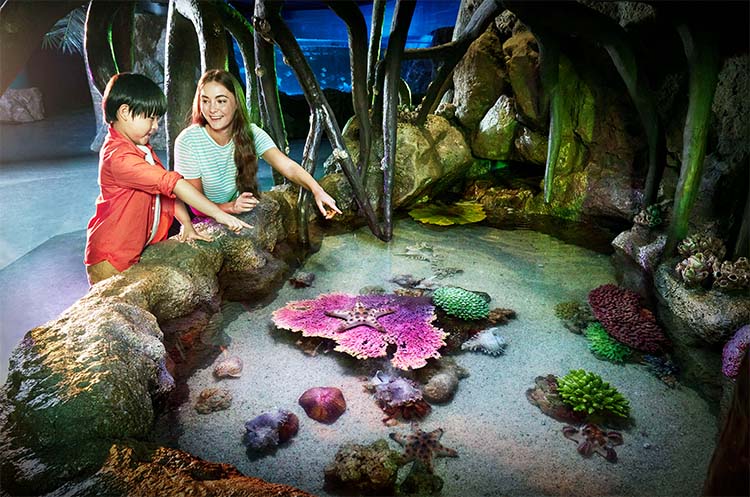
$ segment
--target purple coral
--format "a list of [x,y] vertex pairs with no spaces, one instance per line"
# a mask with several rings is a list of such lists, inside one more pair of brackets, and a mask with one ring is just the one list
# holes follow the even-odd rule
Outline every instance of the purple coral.
[[[344,294],[321,294],[316,299],[293,301],[273,312],[272,319],[277,327],[299,332],[304,336],[328,338],[338,343],[335,349],[361,359],[386,356],[388,344],[396,345],[396,350],[391,361],[394,367],[404,369],[424,367],[427,359],[440,357],[438,351],[445,343],[446,333],[432,325],[436,313],[429,297],[414,297],[394,295],[368,295],[356,296]],[[383,332],[369,324],[363,324],[346,328],[340,316],[350,311],[354,314],[361,314],[363,308],[375,317]],[[377,311],[392,309],[392,313],[384,314]]]
[[608,334],[620,342],[641,351],[652,353],[662,350],[670,345],[670,341],[656,322],[655,318],[650,311],[641,307],[639,297],[636,293],[612,284],[606,284],[593,289],[588,296],[588,300],[595,317],[604,327]]
[[730,378],[736,378],[740,371],[740,364],[750,345],[750,323],[738,329],[730,340],[724,345],[722,356],[722,371],[724,375]]

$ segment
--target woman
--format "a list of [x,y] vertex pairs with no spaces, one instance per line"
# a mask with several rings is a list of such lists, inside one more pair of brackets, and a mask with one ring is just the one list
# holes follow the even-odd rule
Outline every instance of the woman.
[[192,125],[180,133],[175,142],[175,168],[186,180],[227,213],[238,214],[252,210],[258,204],[257,163],[259,155],[282,175],[299,186],[306,188],[313,194],[318,209],[328,219],[341,212],[337,207],[334,199],[328,195],[312,176],[297,163],[279,150],[267,133],[249,121],[243,90],[235,77],[223,70],[209,70],[200,78],[193,103]]

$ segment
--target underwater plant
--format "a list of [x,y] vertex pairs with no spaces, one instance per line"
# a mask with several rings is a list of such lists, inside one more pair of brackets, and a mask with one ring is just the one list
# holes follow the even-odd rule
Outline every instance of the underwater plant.
[[[277,327],[301,333],[305,337],[319,337],[331,339],[337,343],[334,350],[347,353],[358,359],[363,359],[386,356],[388,345],[397,346],[390,363],[400,369],[420,368],[427,364],[427,359],[440,357],[438,350],[445,345],[446,333],[432,325],[435,318],[435,310],[428,297],[414,297],[389,294],[383,295],[320,294],[316,299],[292,301],[272,313],[272,320]],[[352,321],[331,314],[349,314]],[[394,312],[376,316],[386,309]]]
[[482,319],[488,317],[490,311],[489,307],[489,303],[486,299],[474,292],[458,287],[440,287],[434,291],[432,299],[434,304],[444,310],[447,314],[458,317],[465,320],[473,320]]
[[608,334],[620,342],[638,350],[651,353],[659,351],[669,346],[670,342],[651,312],[641,307],[640,298],[635,292],[610,284],[605,284],[594,289],[589,293],[588,300],[595,317],[604,327]]
[[617,341],[609,335],[601,323],[593,322],[586,328],[585,333],[587,339],[589,343],[589,349],[593,352],[595,356],[617,363],[621,363],[630,357],[632,350],[630,347]]
[[468,224],[478,222],[486,218],[483,206],[478,203],[467,201],[463,201],[448,205],[438,203],[412,209],[408,214],[414,219],[422,223],[444,226],[459,224]]
[[580,369],[571,371],[563,377],[557,378],[558,392],[563,401],[577,411],[585,412],[589,414],[612,414],[627,419],[630,409],[628,400],[613,387],[598,375],[594,373]]

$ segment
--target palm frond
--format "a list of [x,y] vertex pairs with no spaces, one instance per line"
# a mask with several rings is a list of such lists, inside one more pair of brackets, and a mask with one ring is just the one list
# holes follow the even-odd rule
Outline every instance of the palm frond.
[[49,32],[45,34],[42,43],[42,48],[60,50],[64,53],[77,53],[83,56],[84,50],[84,39],[86,16],[86,8],[82,6],[73,10],[67,15],[56,22]]

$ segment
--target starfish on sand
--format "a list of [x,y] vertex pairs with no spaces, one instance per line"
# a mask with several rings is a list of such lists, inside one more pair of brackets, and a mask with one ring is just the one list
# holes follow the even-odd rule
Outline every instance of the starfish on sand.
[[402,457],[403,462],[407,463],[412,460],[421,462],[430,473],[434,472],[433,457],[458,457],[457,451],[443,446],[439,441],[445,431],[440,428],[429,432],[425,432],[418,428],[417,424],[412,424],[412,428],[413,434],[406,435],[395,433],[389,433],[390,438],[400,444],[404,449],[404,453]]
[[361,325],[368,326],[382,332],[386,331],[384,327],[377,321],[378,317],[395,312],[395,309],[387,308],[377,309],[365,307],[360,301],[357,301],[353,309],[334,311],[326,311],[325,314],[329,316],[346,320],[335,332],[342,332]]

